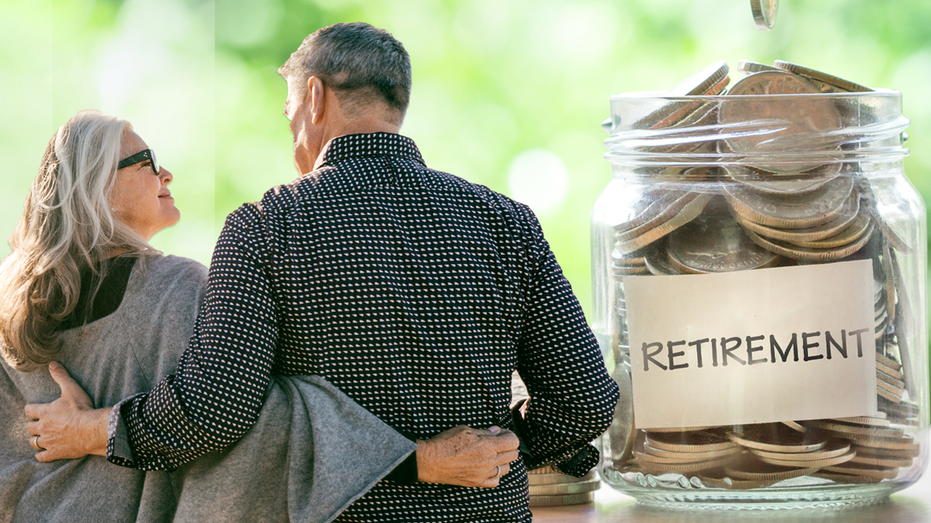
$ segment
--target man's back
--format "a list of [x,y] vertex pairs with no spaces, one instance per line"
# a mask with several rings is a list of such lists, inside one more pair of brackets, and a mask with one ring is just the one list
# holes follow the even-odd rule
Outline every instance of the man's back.
[[[413,142],[394,134],[343,136],[330,143],[319,169],[293,183],[268,192],[260,204],[242,207],[227,224],[242,231],[242,240],[253,247],[267,273],[279,325],[273,373],[319,373],[395,429],[424,440],[456,425],[514,427],[510,407],[511,372],[518,368],[543,414],[530,431],[551,430],[561,436],[538,439],[534,453],[545,462],[573,455],[608,425],[616,401],[593,336],[529,209],[487,189],[425,167]],[[424,484],[403,487],[384,480],[345,513],[343,518],[408,517],[420,508],[447,522],[458,513],[471,522],[477,518],[523,520],[526,516],[526,469],[515,465],[497,489],[487,490]],[[399,502],[398,513],[387,509],[392,500]]]

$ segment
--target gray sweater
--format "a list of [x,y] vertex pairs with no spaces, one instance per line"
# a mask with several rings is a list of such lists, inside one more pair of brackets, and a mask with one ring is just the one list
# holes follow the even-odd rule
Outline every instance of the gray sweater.
[[[57,400],[61,392],[45,368],[27,374],[12,369],[4,363],[0,375],[0,522],[47,522],[272,521],[328,522],[415,450],[416,446],[318,376],[273,377],[258,422],[239,442],[224,450],[203,456],[173,472],[145,472],[116,466],[97,456],[42,464],[34,459],[23,411],[25,404]],[[131,395],[149,390],[162,377],[173,372],[190,336],[206,283],[206,268],[192,260],[171,256],[149,258],[145,269],[134,268],[121,305],[113,314],[80,328],[63,332],[64,349],[56,357],[99,406],[113,405]]]

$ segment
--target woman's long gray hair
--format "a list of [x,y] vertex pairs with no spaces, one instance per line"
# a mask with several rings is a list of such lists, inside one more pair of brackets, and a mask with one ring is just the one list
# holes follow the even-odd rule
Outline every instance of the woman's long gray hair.
[[60,349],[59,331],[62,324],[75,310],[81,293],[81,271],[89,268],[96,281],[92,295],[83,300],[90,306],[106,267],[106,259],[117,253],[143,254],[154,252],[146,241],[115,217],[110,202],[121,150],[121,140],[124,130],[131,129],[129,122],[94,111],[81,111],[57,131],[47,146],[36,178],[31,186],[22,217],[9,241],[12,251],[0,267],[0,353],[11,366],[23,371],[29,371],[49,362]]

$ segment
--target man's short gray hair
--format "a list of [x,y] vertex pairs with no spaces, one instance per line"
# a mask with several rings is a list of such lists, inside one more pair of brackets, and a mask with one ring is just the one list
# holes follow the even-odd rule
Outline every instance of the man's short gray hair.
[[402,44],[386,31],[361,22],[351,23],[341,23],[322,28],[309,35],[278,71],[293,87],[292,96],[307,97],[307,80],[312,76],[320,78],[323,83],[334,90],[346,110],[350,112],[356,111],[375,101],[382,101],[399,113],[399,124],[406,111],[409,102],[411,86],[411,69],[409,56]]

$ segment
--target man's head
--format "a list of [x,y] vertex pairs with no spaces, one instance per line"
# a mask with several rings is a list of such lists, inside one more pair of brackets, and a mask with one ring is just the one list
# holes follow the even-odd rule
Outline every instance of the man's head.
[[[340,115],[350,122],[355,119],[376,118],[395,126],[400,126],[408,105],[411,87],[411,70],[409,57],[402,44],[385,31],[364,23],[342,23],[319,29],[308,37],[278,71],[288,82],[288,98],[285,105],[285,115],[292,120],[291,130],[295,138],[295,158],[299,168],[305,171],[298,157],[303,142],[314,142],[313,130],[316,114],[311,112],[311,106],[320,100],[329,99],[322,95],[315,99],[314,85],[319,86],[321,91],[331,93],[338,102]],[[315,151],[312,143],[305,152],[309,156]]]

